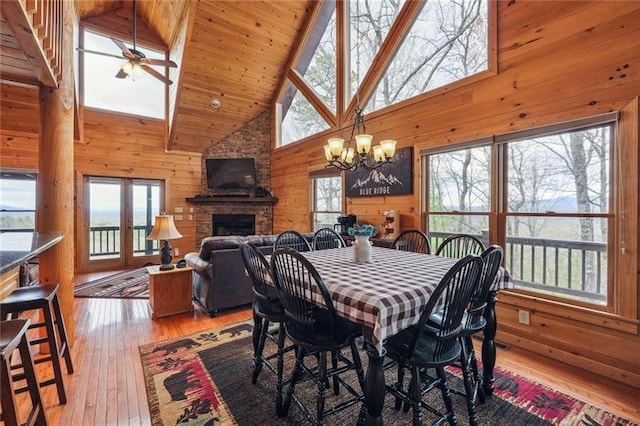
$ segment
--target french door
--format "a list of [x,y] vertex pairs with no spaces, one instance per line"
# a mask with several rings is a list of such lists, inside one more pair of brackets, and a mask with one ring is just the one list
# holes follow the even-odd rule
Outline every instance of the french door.
[[155,216],[160,213],[163,203],[164,181],[156,180],[86,176],[84,183],[84,197],[85,205],[83,257],[83,270],[90,271],[117,269],[159,262],[158,241],[147,241],[146,236],[152,231]]

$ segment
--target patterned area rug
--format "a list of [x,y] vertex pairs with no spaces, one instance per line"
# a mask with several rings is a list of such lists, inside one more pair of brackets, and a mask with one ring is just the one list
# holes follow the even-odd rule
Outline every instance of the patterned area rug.
[[[286,419],[275,416],[275,375],[265,367],[255,385],[251,384],[253,346],[251,342],[252,321],[218,329],[213,329],[176,339],[140,346],[140,350],[152,423],[156,425],[290,425],[309,424],[301,410],[293,403]],[[496,369],[495,395],[477,408],[480,425],[636,425],[626,420],[504,370]],[[383,415],[385,425],[411,425],[411,414],[393,410],[393,398],[387,395]],[[354,425],[358,415],[359,406],[355,405],[345,411],[329,416],[327,425]],[[312,414],[315,407],[315,387],[309,381],[296,386],[296,394],[301,394]],[[452,395],[459,424],[469,424],[464,397]],[[430,392],[429,403],[443,409],[442,397],[438,391]],[[461,381],[457,375],[451,374],[451,385],[462,390]],[[292,363],[293,353],[289,351],[285,368],[286,378]],[[394,367],[386,372],[387,384],[395,377],[396,371]],[[327,392],[327,407],[339,398]],[[430,424],[434,419],[425,411],[423,424]],[[264,352],[276,349],[268,341]],[[361,355],[366,367],[367,356]]]
[[79,285],[74,288],[74,297],[109,298],[149,298],[149,280],[146,268],[143,267],[119,273]]

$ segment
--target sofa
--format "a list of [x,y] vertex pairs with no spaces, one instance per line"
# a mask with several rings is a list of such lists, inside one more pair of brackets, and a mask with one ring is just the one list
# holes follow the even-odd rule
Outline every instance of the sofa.
[[[250,241],[265,255],[271,254],[277,235],[269,235],[263,236],[254,235],[250,236],[216,236],[204,238],[201,242],[199,252],[187,253],[184,258],[187,264],[193,268],[192,279],[193,300],[212,317],[218,314],[220,310],[249,304],[253,302],[253,294],[251,281],[245,270],[244,264],[240,250],[240,245],[245,241]],[[313,233],[304,234],[310,243],[312,241]]]

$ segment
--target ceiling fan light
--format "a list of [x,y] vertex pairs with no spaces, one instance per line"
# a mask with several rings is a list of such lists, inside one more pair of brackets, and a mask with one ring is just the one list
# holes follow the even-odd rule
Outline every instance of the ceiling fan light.
[[129,61],[127,61],[122,64],[121,68],[127,75],[132,76],[138,76],[142,74],[143,72],[141,65],[135,62]]

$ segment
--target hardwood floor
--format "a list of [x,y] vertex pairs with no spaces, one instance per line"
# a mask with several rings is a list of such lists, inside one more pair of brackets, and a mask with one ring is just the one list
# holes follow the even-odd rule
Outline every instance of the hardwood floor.
[[[49,386],[42,390],[50,425],[148,425],[150,421],[142,369],[139,358],[138,346],[252,318],[250,309],[246,308],[229,312],[214,318],[210,318],[197,309],[194,313],[181,314],[152,321],[147,300],[99,299],[75,299],[76,340],[72,350],[75,374],[65,375],[68,403],[63,406],[58,405],[55,387]],[[640,390],[589,373],[516,348],[499,349],[497,365],[505,368],[634,421],[640,422]],[[51,368],[45,367],[40,374],[51,374]],[[48,366],[50,362],[39,366]]]

